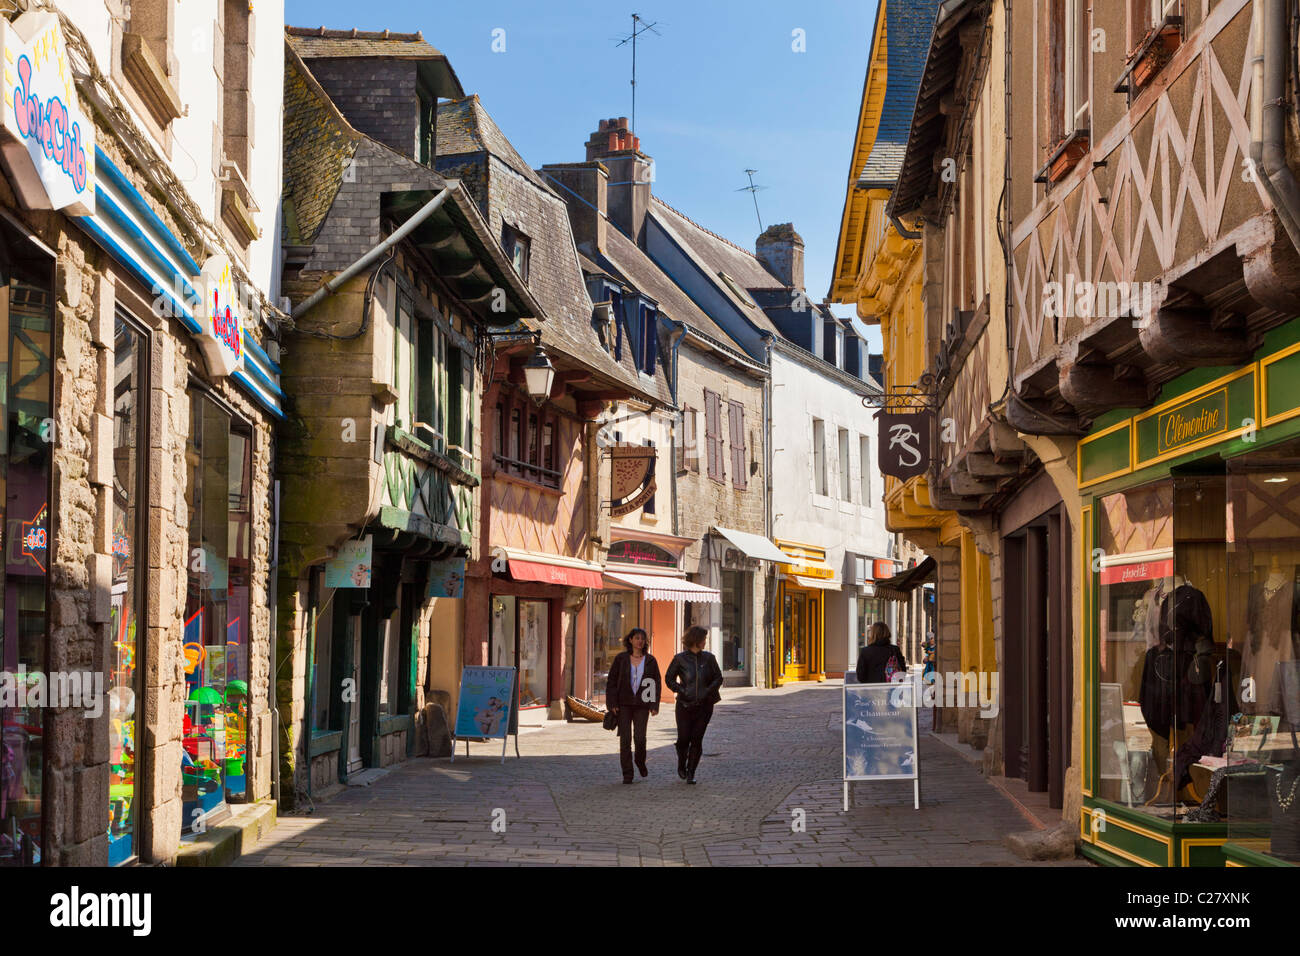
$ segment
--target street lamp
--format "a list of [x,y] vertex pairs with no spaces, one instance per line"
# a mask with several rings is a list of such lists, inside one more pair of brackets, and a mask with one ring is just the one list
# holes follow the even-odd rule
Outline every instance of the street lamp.
[[555,374],[555,368],[541,345],[539,337],[533,353],[523,366],[527,391],[537,405],[542,405],[550,395]]

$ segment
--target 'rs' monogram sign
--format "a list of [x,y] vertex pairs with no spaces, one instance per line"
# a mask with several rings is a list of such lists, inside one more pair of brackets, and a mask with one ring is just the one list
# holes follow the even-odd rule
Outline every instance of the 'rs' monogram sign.
[[926,413],[892,414],[881,412],[879,416],[879,439],[878,454],[880,469],[883,474],[901,479],[905,479],[924,474],[930,465],[931,414]]

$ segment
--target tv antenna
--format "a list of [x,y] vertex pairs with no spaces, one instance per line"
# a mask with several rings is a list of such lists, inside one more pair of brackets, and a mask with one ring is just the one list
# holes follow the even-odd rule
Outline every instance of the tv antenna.
[[761,185],[757,185],[753,183],[753,175],[759,170],[753,169],[746,169],[745,171],[749,180],[749,185],[745,187],[741,187],[735,191],[746,191],[750,192],[753,199],[756,215],[758,220],[760,235],[764,229],[763,228],[756,195],[757,191],[766,189],[768,187]]
[[627,36],[620,39],[616,46],[631,44],[632,54],[632,73],[631,84],[632,92],[631,133],[635,136],[636,122],[636,45],[637,37],[647,32],[662,36],[660,32],[654,28],[658,22],[645,24],[635,12],[632,16],[632,32]]

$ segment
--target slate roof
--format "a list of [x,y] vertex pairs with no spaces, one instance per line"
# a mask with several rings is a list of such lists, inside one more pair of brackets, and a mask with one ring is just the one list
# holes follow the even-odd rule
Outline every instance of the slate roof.
[[653,197],[649,213],[675,240],[703,273],[712,279],[717,287],[753,325],[762,331],[777,334],[781,333],[749,296],[738,295],[722,277],[723,272],[742,289],[785,288],[780,280],[766,269],[756,256],[698,224],[657,197]]
[[436,136],[437,152],[439,157],[486,152],[496,157],[516,172],[547,192],[552,192],[549,186],[518,153],[482,105],[476,93],[466,97],[439,104]]
[[493,236],[501,237],[505,223],[529,238],[527,286],[543,310],[544,321],[538,325],[545,346],[589,368],[638,397],[671,406],[671,399],[662,376],[641,376],[629,349],[625,349],[620,364],[602,345],[594,323],[593,305],[588,295],[565,204],[520,157],[475,96],[439,105],[437,143],[439,163],[488,156],[486,195],[477,197]]
[[390,31],[329,30],[324,28],[309,28],[286,26],[288,41],[297,54],[305,59],[322,58],[377,57],[412,59],[445,59],[445,55],[424,40],[422,33],[398,33]]
[[940,0],[885,0],[886,25],[887,87],[874,145],[858,177],[858,186],[891,188],[899,175],[905,154],[915,106]]
[[742,349],[639,248],[621,232],[611,226],[606,232],[607,241],[602,258],[620,279],[657,302],[661,313],[665,318],[682,323],[742,353]]

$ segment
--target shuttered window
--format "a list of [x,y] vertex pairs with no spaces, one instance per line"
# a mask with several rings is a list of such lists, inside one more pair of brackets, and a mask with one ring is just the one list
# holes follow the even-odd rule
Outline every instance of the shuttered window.
[[746,441],[744,423],[744,409],[740,402],[730,401],[729,414],[732,480],[734,486],[738,489],[744,490],[747,486]]
[[721,401],[719,393],[705,389],[705,403],[707,467],[708,477],[719,482],[725,481],[723,458],[723,442],[720,430],[721,426]]

